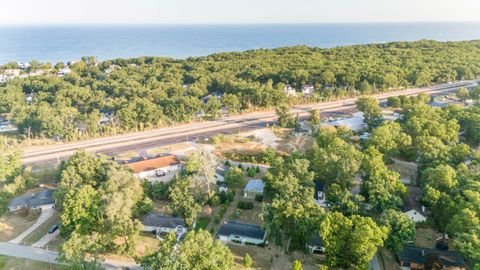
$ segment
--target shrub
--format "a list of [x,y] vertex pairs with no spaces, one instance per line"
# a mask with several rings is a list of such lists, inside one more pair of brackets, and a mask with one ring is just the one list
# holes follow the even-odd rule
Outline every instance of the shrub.
[[227,171],[225,175],[225,182],[230,185],[235,184],[237,184],[243,182],[244,178],[244,173],[242,169],[234,167],[230,167]]
[[256,171],[255,168],[251,167],[250,166],[247,170],[247,175],[250,177],[254,177],[256,175]]
[[230,167],[231,167],[231,164],[229,160],[226,160],[224,164],[225,166]]
[[237,167],[242,170],[244,169],[242,164],[240,162]]
[[237,205],[238,208],[246,210],[249,210],[254,208],[254,204],[252,202],[248,201],[239,201]]
[[256,166],[255,171],[256,173],[260,173],[261,171],[260,167],[258,166]]
[[263,200],[263,195],[259,194],[255,195],[255,200],[259,202],[262,202]]
[[251,257],[248,253],[246,253],[243,260],[243,264],[244,266],[249,268],[253,266],[253,261]]

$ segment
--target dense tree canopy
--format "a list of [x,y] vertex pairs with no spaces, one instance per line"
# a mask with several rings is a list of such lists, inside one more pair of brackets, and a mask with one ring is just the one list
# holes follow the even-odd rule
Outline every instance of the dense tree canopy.
[[[305,84],[313,84],[318,93],[311,97],[290,98],[292,103],[313,101],[364,94],[411,86],[424,86],[437,83],[478,77],[480,73],[480,50],[479,41],[463,42],[439,42],[423,40],[416,42],[399,42],[383,44],[361,45],[324,49],[301,46],[268,50],[261,49],[243,52],[213,54],[209,56],[184,59],[176,59],[157,57],[146,57],[109,60],[98,63],[91,57],[86,57],[71,66],[72,73],[64,77],[46,76],[33,76],[26,79],[12,80],[0,87],[0,113],[11,113],[10,117],[18,126],[21,133],[71,140],[86,136],[93,136],[128,130],[134,130],[164,125],[169,123],[190,121],[199,117],[215,118],[222,107],[231,112],[277,106],[287,101],[282,86],[289,84],[298,89]],[[36,63],[35,69],[48,68],[52,66]],[[105,121],[102,113],[110,113],[115,116]],[[64,65],[59,62],[51,73],[57,72]],[[13,68],[10,63],[0,69]],[[31,93],[34,99],[24,99]],[[116,68],[108,69],[113,63]]]
[[167,239],[160,242],[158,250],[139,259],[142,267],[153,270],[185,270],[189,269],[196,270],[228,270],[232,268],[233,264],[233,256],[230,250],[218,240],[216,240],[206,231],[201,230],[199,231],[193,231],[189,232],[181,243],[177,243],[174,233],[171,233]]
[[[135,247],[135,237],[139,232],[141,224],[134,217],[135,210],[143,198],[143,189],[141,181],[123,166],[119,165],[103,156],[98,156],[80,150],[61,166],[59,188],[55,195],[61,210],[61,232],[67,239],[62,248],[67,260],[75,260],[81,258],[83,253],[97,253],[91,249],[106,251],[114,251],[122,253],[131,253]],[[85,251],[78,249],[76,242],[91,244],[81,246]]]

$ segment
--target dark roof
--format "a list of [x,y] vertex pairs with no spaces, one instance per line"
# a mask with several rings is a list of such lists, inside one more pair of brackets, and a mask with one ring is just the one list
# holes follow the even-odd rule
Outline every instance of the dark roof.
[[406,246],[404,250],[398,253],[397,255],[400,261],[408,264],[413,263],[421,265],[424,265],[430,254],[434,253],[434,252],[438,254],[439,258],[445,267],[459,267],[461,268],[466,266],[459,252],[453,251],[447,251],[424,248],[410,246]]
[[146,214],[142,219],[142,224],[145,226],[151,226],[163,228],[174,228],[180,225],[181,226],[185,227],[186,226],[184,221],[182,218],[166,216],[159,214]]
[[323,247],[323,241],[321,237],[317,234],[315,234],[310,240],[308,243],[308,245],[314,247],[314,246],[319,247]]
[[317,180],[315,182],[314,180],[315,187],[314,198],[317,199],[318,199],[318,192],[321,191],[323,192],[324,188],[323,183],[321,181]]
[[55,202],[53,195],[54,191],[55,190],[49,189],[45,189],[33,195],[31,199],[28,203],[28,207],[30,207],[30,208],[39,206],[43,205],[54,204]]
[[228,221],[227,223],[221,225],[221,226],[217,234],[218,235],[227,236],[234,235],[246,237],[250,238],[263,240],[265,237],[266,232],[259,226],[257,225],[241,223],[236,222],[232,221]]
[[425,216],[428,215],[422,209],[422,207],[420,203],[414,196],[410,195],[411,196],[406,196],[403,201],[403,205],[402,208],[403,212],[407,212],[411,210],[414,210]]
[[32,208],[37,207],[43,205],[54,204],[55,202],[53,195],[54,191],[54,190],[49,189],[45,189],[41,191],[34,194],[28,194],[13,198],[10,202],[8,207],[11,208],[23,207]]

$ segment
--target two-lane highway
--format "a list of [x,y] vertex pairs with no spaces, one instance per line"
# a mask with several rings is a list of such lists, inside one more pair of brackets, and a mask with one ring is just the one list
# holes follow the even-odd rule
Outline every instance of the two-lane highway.
[[[162,128],[140,132],[126,134],[81,141],[51,145],[30,147],[24,148],[24,152],[23,163],[40,165],[55,164],[60,160],[66,159],[79,149],[84,149],[88,151],[112,155],[126,151],[133,150],[137,151],[159,146],[194,140],[213,136],[217,134],[230,134],[238,132],[260,128],[276,122],[276,113],[272,110],[268,111],[262,111],[229,117],[224,119],[212,121],[198,122],[176,126]],[[311,109],[320,109],[323,113],[345,111],[351,111],[355,109],[355,102],[358,98],[350,98],[342,100],[296,106],[292,108],[291,113],[306,116]],[[450,84],[446,84],[428,88],[409,89],[372,95],[375,99],[384,100],[389,97],[404,95],[410,96],[422,93],[434,93],[452,91],[465,86],[472,86],[474,82],[469,81]]]

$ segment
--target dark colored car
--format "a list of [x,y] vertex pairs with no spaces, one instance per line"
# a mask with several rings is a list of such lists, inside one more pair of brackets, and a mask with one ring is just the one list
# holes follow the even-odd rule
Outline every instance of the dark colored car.
[[53,225],[53,226],[49,228],[48,233],[51,234],[55,232],[55,231],[59,229],[59,225],[57,224]]

